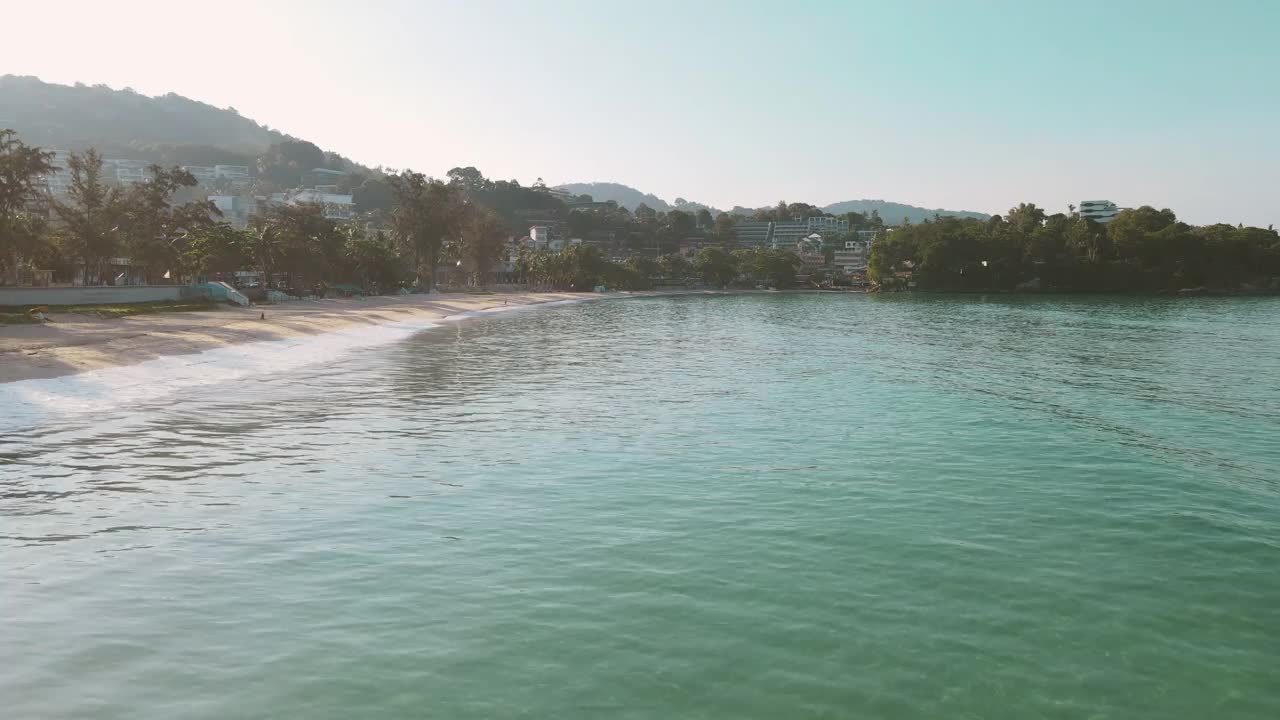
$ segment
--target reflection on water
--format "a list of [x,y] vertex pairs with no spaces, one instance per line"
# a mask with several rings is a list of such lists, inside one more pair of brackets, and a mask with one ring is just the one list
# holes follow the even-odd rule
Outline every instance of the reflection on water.
[[597,717],[603,714],[642,717],[1277,717],[1280,598],[1280,324],[1273,299],[762,296],[642,299],[572,305],[364,337],[333,337],[292,351],[255,354],[248,372],[215,355],[207,365],[7,388],[0,426],[0,603],[5,609],[0,689],[15,717]]

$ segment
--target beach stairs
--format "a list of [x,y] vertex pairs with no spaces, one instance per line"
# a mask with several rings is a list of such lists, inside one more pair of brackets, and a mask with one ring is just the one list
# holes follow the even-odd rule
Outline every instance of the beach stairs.
[[212,300],[231,303],[242,306],[247,306],[251,303],[248,298],[231,286],[226,283],[220,282],[206,282],[197,286]]

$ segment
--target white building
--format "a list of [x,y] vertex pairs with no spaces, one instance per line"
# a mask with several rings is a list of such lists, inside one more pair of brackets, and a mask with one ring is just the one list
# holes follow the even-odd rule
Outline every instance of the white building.
[[153,178],[149,169],[150,163],[146,161],[119,159],[103,159],[103,177],[109,181],[113,181],[121,185],[129,185],[148,182]]
[[1129,208],[1120,208],[1113,202],[1106,200],[1092,200],[1080,202],[1079,213],[1080,217],[1100,223],[1106,223],[1113,219],[1117,214]]
[[828,238],[845,233],[849,230],[849,223],[847,218],[820,216],[807,218],[808,231],[821,233]]
[[233,181],[248,181],[250,177],[248,166],[216,165],[213,168],[216,179],[223,179]]
[[255,205],[252,199],[233,195],[209,195],[208,200],[214,204],[222,214],[222,220],[238,229],[245,229],[248,225],[248,220],[252,213]]
[[770,237],[770,245],[776,249],[795,250],[798,241],[810,235],[811,231],[806,220],[794,219],[775,221],[772,225],[772,229]]
[[314,204],[322,205],[324,217],[334,220],[346,221],[354,218],[355,210],[353,196],[349,194],[339,194],[311,188],[294,190],[287,193],[274,193],[271,198],[272,202],[277,202],[289,205]]
[[190,173],[196,180],[198,184],[204,185],[211,184],[216,178],[216,172],[214,167],[210,166],[182,166],[182,169]]
[[757,221],[743,221],[735,223],[736,243],[742,247],[748,247],[761,248],[769,246],[773,223]]
[[551,236],[549,227],[545,226],[532,226],[529,231],[529,237],[535,248],[550,248]]
[[866,269],[870,246],[870,240],[846,240],[843,248],[837,248],[834,253],[833,261],[836,266],[841,268],[847,273],[859,272]]
[[69,168],[68,155],[65,151],[54,151],[54,156],[50,163],[54,166],[53,172],[43,177],[49,193],[55,197],[64,197],[69,195],[72,178]]

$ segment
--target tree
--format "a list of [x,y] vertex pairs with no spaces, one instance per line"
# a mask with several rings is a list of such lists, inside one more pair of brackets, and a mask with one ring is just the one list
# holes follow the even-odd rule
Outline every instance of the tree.
[[254,253],[266,273],[278,272],[285,274],[284,283],[288,289],[313,287],[336,278],[344,264],[344,238],[339,232],[335,222],[325,217],[323,205],[309,203],[295,205],[278,205],[269,207],[251,220],[254,230]]
[[207,227],[221,214],[211,202],[206,201],[175,205],[173,195],[181,189],[196,186],[197,182],[190,172],[177,167],[167,169],[153,165],[149,170],[151,177],[150,181],[132,186],[120,196],[120,226],[126,239],[126,250],[134,264],[141,268],[149,282],[154,282],[157,275],[180,268],[181,243],[188,232]]
[[82,260],[84,284],[89,284],[94,275],[101,283],[103,262],[116,254],[120,247],[121,193],[118,188],[108,188],[101,175],[102,161],[96,150],[90,149],[83,154],[73,153],[68,157],[68,167],[71,177],[69,192],[70,202],[58,202],[52,207],[63,226],[71,250]]
[[457,185],[469,193],[491,190],[494,186],[493,182],[485,178],[479,170],[471,165],[467,167],[456,167],[447,172],[450,184]]
[[716,218],[713,233],[716,242],[726,247],[731,247],[736,244],[736,233],[735,222],[732,216],[722,212]]
[[212,223],[192,230],[186,237],[176,262],[181,274],[194,280],[215,273],[233,272],[254,265],[253,246],[253,237],[248,231],[238,230],[225,223]]
[[470,207],[462,226],[461,237],[462,259],[464,266],[470,274],[475,285],[481,287],[485,286],[491,277],[493,269],[503,254],[507,233],[501,218],[492,210],[485,208]]
[[368,233],[355,226],[348,226],[341,231],[344,236],[344,254],[350,274],[366,289],[385,290],[397,286],[403,277],[404,269],[393,243],[382,231]]
[[707,208],[700,208],[696,214],[696,227],[700,230],[711,230],[714,226],[714,219],[710,212]]
[[1121,259],[1138,260],[1146,264],[1152,264],[1161,251],[1157,233],[1176,223],[1176,217],[1170,209],[1157,210],[1149,206],[1143,206],[1136,209],[1121,211],[1106,226],[1106,234],[1117,257]]
[[434,281],[434,272],[439,262],[443,243],[446,237],[456,236],[462,220],[462,195],[459,187],[407,170],[388,179],[396,198],[396,204],[392,211],[393,232],[403,251],[412,258],[412,268],[418,279],[418,285],[430,290]]
[[737,260],[733,254],[720,247],[704,247],[698,253],[694,263],[694,267],[703,281],[710,286],[723,288],[732,283],[738,275]]
[[663,274],[668,280],[682,282],[688,277],[691,271],[691,267],[689,262],[682,254],[676,253],[671,253],[660,257],[659,264]]
[[1042,225],[1046,217],[1044,210],[1039,208],[1033,203],[1020,203],[1017,207],[1010,209],[1004,220],[1023,233],[1029,233]]
[[739,271],[747,276],[754,282],[780,289],[794,287],[801,262],[800,258],[792,252],[784,250],[761,248],[747,248],[738,250],[733,253]]
[[45,200],[41,177],[55,170],[52,164],[53,154],[25,144],[18,140],[16,132],[0,128],[0,280],[16,268],[20,258],[30,257],[37,252],[43,229],[43,208]]

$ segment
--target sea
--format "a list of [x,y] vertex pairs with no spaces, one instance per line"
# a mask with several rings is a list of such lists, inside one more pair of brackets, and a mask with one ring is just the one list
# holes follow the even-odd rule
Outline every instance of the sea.
[[1280,717],[1280,299],[756,293],[603,299],[220,351],[68,377],[0,385],[0,716],[8,719],[347,718],[1220,718],[1273,720]]

